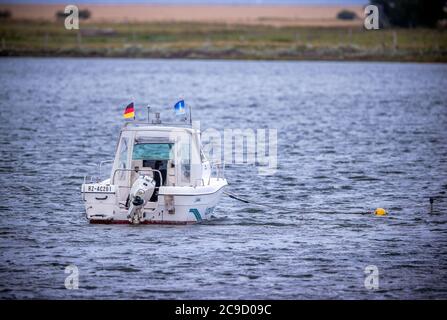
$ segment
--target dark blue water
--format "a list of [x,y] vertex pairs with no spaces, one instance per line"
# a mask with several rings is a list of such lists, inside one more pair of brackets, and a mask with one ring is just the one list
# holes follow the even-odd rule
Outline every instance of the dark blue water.
[[[447,298],[447,65],[429,64],[300,62],[263,62],[97,59],[29,59],[0,59],[0,298],[216,298],[374,299],[385,298]],[[241,203],[227,197],[222,199],[211,222],[192,226],[119,226],[89,225],[84,216],[80,187],[84,175],[97,173],[96,164],[113,156],[123,107],[133,99],[142,118],[141,106],[147,105],[171,107],[179,96],[193,106],[195,118],[201,120],[203,128],[276,128],[278,132],[278,170],[274,176],[260,176],[254,166],[229,166],[226,171],[231,191],[254,201],[272,203],[293,208],[293,212]],[[79,270],[79,290],[67,290],[64,285],[66,265],[75,264]],[[364,287],[365,268],[373,264],[379,269],[379,289],[370,291]],[[377,217],[367,213],[384,206],[390,215]],[[429,196],[435,196],[434,213],[430,215]]]

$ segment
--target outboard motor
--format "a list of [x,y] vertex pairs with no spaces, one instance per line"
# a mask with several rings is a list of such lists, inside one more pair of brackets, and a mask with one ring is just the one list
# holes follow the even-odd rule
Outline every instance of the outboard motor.
[[143,218],[143,210],[144,206],[149,200],[152,196],[154,192],[155,188],[155,181],[151,177],[147,176],[139,176],[137,180],[133,184],[131,188],[129,196],[130,204],[128,211],[128,218],[130,222],[134,224],[138,224]]

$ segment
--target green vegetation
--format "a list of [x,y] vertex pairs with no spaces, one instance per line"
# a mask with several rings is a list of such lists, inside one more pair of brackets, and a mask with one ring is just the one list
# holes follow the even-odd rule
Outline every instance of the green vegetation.
[[337,18],[341,20],[353,20],[357,18],[357,16],[355,12],[347,10],[342,10],[337,14]]
[[0,19],[7,19],[11,18],[11,12],[8,10],[0,10]]
[[63,22],[37,22],[8,20],[0,24],[0,56],[90,56],[113,57],[189,58],[244,59],[252,59],[329,60],[369,60],[447,62],[447,30],[437,29],[385,29],[368,31],[360,27],[277,27],[260,25],[252,26],[197,23],[130,23],[122,24],[81,22],[79,30],[65,30]]

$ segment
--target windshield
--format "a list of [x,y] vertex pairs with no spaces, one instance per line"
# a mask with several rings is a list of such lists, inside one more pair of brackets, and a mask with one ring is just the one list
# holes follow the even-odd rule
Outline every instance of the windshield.
[[173,143],[140,143],[134,145],[133,154],[133,160],[170,160],[174,158],[171,151],[173,147]]

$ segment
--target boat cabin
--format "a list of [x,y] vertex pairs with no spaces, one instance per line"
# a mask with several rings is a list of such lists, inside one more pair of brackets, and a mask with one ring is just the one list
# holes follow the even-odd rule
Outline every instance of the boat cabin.
[[[111,184],[118,187],[119,201],[125,201],[132,185],[140,174],[148,175],[155,180],[156,188],[165,187],[203,186],[211,173],[210,166],[201,149],[200,132],[190,127],[167,127],[148,125],[139,125],[133,124],[124,126],[121,131],[115,154],[110,180]],[[157,201],[155,193],[151,201]]]

